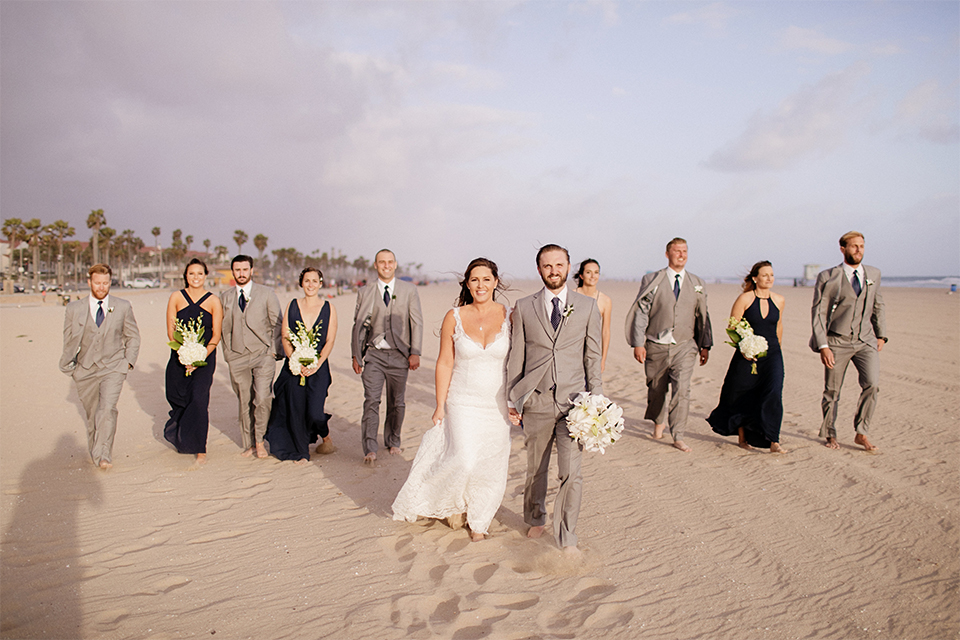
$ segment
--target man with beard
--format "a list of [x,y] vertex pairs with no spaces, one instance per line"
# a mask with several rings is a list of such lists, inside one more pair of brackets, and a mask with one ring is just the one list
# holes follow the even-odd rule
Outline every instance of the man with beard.
[[222,325],[222,339],[223,353],[229,367],[231,382],[239,401],[239,418],[241,429],[243,456],[268,457],[263,438],[267,427],[272,403],[272,384],[276,369],[275,362],[283,352],[280,343],[282,314],[278,298],[272,289],[252,282],[253,257],[238,254],[230,263],[236,286],[220,293],[224,314]]
[[537,256],[537,268],[545,287],[541,291],[517,301],[512,318],[511,347],[507,362],[507,394],[510,419],[517,426],[522,419],[527,457],[527,468],[524,492],[524,521],[530,526],[527,535],[530,539],[542,536],[546,519],[546,499],[551,451],[556,441],[560,485],[554,504],[553,528],[557,544],[567,553],[577,553],[578,538],[575,532],[582,497],[581,455],[582,445],[572,439],[566,423],[566,417],[577,395],[584,390],[602,395],[601,362],[602,319],[595,300],[567,289],[566,284],[569,268],[569,254],[565,248],[549,243],[540,249]]
[[862,264],[865,246],[863,234],[851,230],[838,240],[844,260],[841,265],[825,270],[818,275],[813,296],[811,349],[818,353],[825,368],[825,386],[822,401],[823,419],[820,434],[829,449],[839,449],[835,427],[840,391],[847,366],[852,361],[858,373],[861,390],[854,422],[856,434],[854,441],[868,451],[878,450],[867,438],[870,423],[877,404],[879,373],[879,353],[887,342],[884,305],[880,291],[881,271]]

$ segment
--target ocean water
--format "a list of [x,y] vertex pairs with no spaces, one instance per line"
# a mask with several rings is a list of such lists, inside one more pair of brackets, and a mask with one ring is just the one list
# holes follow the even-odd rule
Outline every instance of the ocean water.
[[[955,286],[960,290],[960,276],[889,276],[883,275],[882,280],[882,286],[890,287],[935,288],[950,289],[951,285]],[[790,285],[795,280],[799,287],[801,278],[790,278],[778,277],[776,285],[781,287]],[[714,278],[712,282],[727,284],[738,284],[742,282],[741,278],[725,278]],[[812,287],[813,280],[805,284]]]

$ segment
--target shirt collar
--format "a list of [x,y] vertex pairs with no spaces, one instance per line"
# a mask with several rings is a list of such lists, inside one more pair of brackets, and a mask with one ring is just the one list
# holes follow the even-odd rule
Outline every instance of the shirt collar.
[[386,287],[390,287],[391,295],[395,294],[395,282],[396,278],[391,279],[389,282],[384,282],[378,278],[377,280],[378,288],[382,296],[383,292]]
[[[98,306],[99,301],[92,294],[89,296],[90,304],[90,309],[92,314],[96,314]],[[103,304],[103,308],[106,314],[109,308],[109,298],[110,298],[109,294],[102,300]]]
[[852,281],[853,275],[855,271],[859,274],[859,278],[862,284],[864,280],[864,274],[865,274],[862,263],[856,267],[852,267],[852,266],[844,262],[842,265],[846,277],[848,281]]
[[238,297],[241,291],[242,291],[246,300],[249,300],[250,298],[252,286],[252,281],[248,281],[244,286],[236,285]]
[[679,272],[675,271],[670,267],[668,265],[667,270],[671,281],[675,280],[677,275],[679,275],[682,283],[685,278],[685,269],[681,269]]
[[554,297],[560,298],[560,303],[562,307],[566,305],[567,297],[567,288],[565,285],[562,290],[556,294],[552,292],[545,287],[543,290],[545,295],[545,299],[548,305],[552,308],[552,301]]

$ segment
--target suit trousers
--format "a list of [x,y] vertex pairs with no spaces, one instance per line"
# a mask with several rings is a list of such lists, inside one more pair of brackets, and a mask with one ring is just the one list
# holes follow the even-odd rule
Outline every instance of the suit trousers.
[[245,352],[241,354],[232,354],[229,366],[231,383],[239,401],[239,417],[243,450],[249,449],[262,441],[268,424],[273,399],[272,388],[273,380],[276,373],[276,361],[269,349],[258,353]]
[[[658,425],[669,424],[671,436],[676,440],[682,439],[689,413],[690,389],[693,370],[697,360],[698,350],[695,340],[689,340],[679,344],[664,345],[646,341],[647,354],[644,366],[647,388],[647,406],[644,419],[652,420]],[[665,403],[668,387],[671,391],[670,403]]]
[[77,388],[78,394],[86,414],[86,421],[88,449],[95,464],[99,465],[102,462],[112,462],[112,449],[115,436],[118,415],[117,404],[127,374],[111,369],[84,369],[78,366],[73,375]]
[[836,437],[835,423],[837,416],[841,388],[848,365],[852,361],[859,374],[859,383],[861,390],[854,422],[856,433],[866,435],[878,401],[880,363],[878,350],[871,345],[851,337],[828,336],[828,345],[835,355],[834,369],[825,369],[825,383],[822,401],[823,419],[820,432],[821,438]]
[[389,447],[400,447],[400,434],[405,412],[405,390],[409,369],[409,359],[396,349],[378,349],[371,347],[366,352],[361,378],[364,389],[363,413],[361,418],[362,444],[364,454],[376,453],[378,449],[377,437],[379,421],[379,411],[382,393],[385,385],[387,406],[384,426],[384,446]]
[[[541,412],[545,407],[538,407],[534,396],[527,401],[534,403],[529,409],[525,408],[522,415],[527,461],[526,480],[524,490],[524,522],[531,526],[543,526],[546,519],[546,496],[548,488],[548,473],[553,445],[556,441],[558,469],[560,483],[554,506],[553,529],[559,547],[576,546],[578,540],[575,530],[581,505],[582,491],[581,456],[582,446],[570,437],[566,422],[566,412],[561,412],[553,405],[553,411]],[[554,404],[551,396],[550,405]]]

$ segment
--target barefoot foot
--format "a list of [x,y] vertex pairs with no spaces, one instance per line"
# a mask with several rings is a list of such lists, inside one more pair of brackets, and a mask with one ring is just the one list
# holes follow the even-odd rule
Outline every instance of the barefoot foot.
[[840,449],[840,445],[835,437],[828,437],[825,441],[824,446],[830,449]]
[[683,452],[690,452],[693,450],[688,446],[681,440],[676,440],[673,444],[674,447]]
[[366,465],[374,465],[377,458],[376,453],[372,452],[364,456],[363,463]]
[[454,530],[458,530],[463,528],[465,520],[465,514],[460,513],[458,514],[453,514],[447,517],[446,520],[449,527]]
[[301,458],[295,461],[295,464],[301,466],[305,466],[309,465],[309,461],[310,460]]
[[249,457],[253,456],[256,451],[256,447],[252,446],[239,454],[243,457]]
[[484,533],[475,532],[471,532],[471,541],[474,542],[479,542],[484,540],[486,536]]
[[107,461],[103,460],[98,465],[100,469],[105,470],[112,468],[113,464]]
[[535,539],[539,538],[543,535],[544,531],[544,526],[533,526],[529,529],[527,533],[527,537],[531,539]]
[[653,433],[652,437],[659,440],[663,438],[663,434],[666,428],[665,424],[663,425],[655,424]]
[[258,442],[256,446],[256,456],[259,458],[266,458],[268,455],[266,448],[262,442]]
[[857,444],[863,446],[866,451],[878,451],[878,447],[870,443],[865,434],[857,434],[854,441]]
[[317,445],[316,449],[316,453],[322,455],[326,455],[334,453],[337,449],[332,442],[331,436],[326,436],[328,437],[323,438],[321,443]]
[[388,452],[392,455],[399,455],[404,450],[399,447],[390,447]]
[[771,453],[779,454],[783,454],[787,453],[787,450],[783,449],[777,442],[772,442],[770,448]]
[[196,456],[196,463],[199,464],[205,464],[207,460],[207,454],[205,453],[198,453]]
[[744,429],[741,426],[738,430],[738,446],[745,450],[753,450],[753,447],[747,442]]

